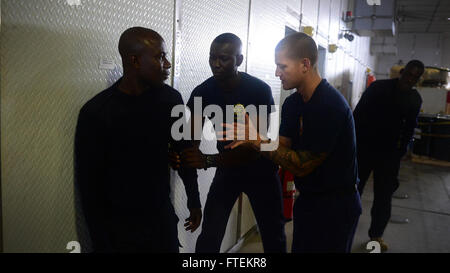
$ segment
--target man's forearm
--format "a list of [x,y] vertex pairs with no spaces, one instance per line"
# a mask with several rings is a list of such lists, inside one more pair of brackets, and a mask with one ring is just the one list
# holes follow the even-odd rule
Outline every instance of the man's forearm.
[[190,168],[183,168],[183,167],[178,170],[178,173],[185,187],[185,191],[187,196],[187,204],[188,208],[200,208],[201,206],[199,195],[198,184],[197,180],[198,178],[196,169]]
[[302,151],[300,150],[296,151],[280,145],[276,150],[272,151],[262,151],[261,154],[265,157],[271,160],[285,169],[289,171],[294,175],[298,177],[302,177],[307,175],[314,171],[325,159],[327,155],[326,153],[319,153],[307,151]]
[[[199,196],[198,185],[197,178],[198,180],[197,169],[188,167],[182,165],[177,171],[184,185],[187,197],[187,201],[188,208],[197,208],[201,207]],[[171,140],[171,150],[175,152],[179,155],[180,152],[190,147],[194,146],[198,146],[200,142],[183,140],[181,141],[175,141]]]
[[399,139],[399,148],[405,151],[407,147],[412,140],[414,133],[414,131],[417,126],[417,114],[413,115],[407,119]]
[[408,145],[409,145],[412,140],[414,133],[413,129],[408,131],[406,133],[406,131],[401,135],[398,144],[398,148],[401,152],[406,153]]

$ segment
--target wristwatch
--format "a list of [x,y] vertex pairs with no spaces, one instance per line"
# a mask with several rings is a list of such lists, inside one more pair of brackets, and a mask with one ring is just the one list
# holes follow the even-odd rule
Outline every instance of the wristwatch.
[[204,169],[206,170],[208,168],[217,166],[216,165],[216,159],[215,155],[206,155],[205,161],[206,163],[206,165]]

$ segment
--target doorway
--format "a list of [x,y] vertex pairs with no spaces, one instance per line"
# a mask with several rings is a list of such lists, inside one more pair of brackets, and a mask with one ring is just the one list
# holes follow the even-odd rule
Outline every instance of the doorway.
[[318,48],[318,67],[319,73],[322,78],[325,78],[325,69],[326,53],[326,49],[323,47],[319,45]]

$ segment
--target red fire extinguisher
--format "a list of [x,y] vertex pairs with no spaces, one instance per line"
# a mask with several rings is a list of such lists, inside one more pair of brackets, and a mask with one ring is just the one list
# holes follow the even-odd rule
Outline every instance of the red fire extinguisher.
[[281,168],[280,167],[278,174],[279,174],[282,186],[283,199],[284,211],[284,216],[286,220],[287,221],[291,221],[293,217],[293,208],[295,197],[295,193],[296,191],[294,181],[294,175],[288,171]]
[[370,69],[367,69],[366,72],[367,76],[366,83],[366,88],[368,88],[371,84],[372,83],[375,81],[376,81],[375,75],[372,73]]

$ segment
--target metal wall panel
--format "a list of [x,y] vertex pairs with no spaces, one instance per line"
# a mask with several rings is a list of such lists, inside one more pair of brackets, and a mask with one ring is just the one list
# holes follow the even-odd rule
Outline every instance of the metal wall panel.
[[444,59],[448,57],[449,46],[445,44],[445,34],[433,33],[420,33],[416,34],[410,33],[399,33],[397,39],[397,49],[398,53],[395,55],[382,55],[378,56],[380,61],[376,71],[380,74],[387,74],[385,75],[380,75],[380,78],[389,78],[388,72],[393,65],[398,63],[401,59],[405,65],[410,60],[416,59],[421,60],[427,66],[448,67],[450,64]]
[[285,26],[287,10],[287,2],[284,0],[259,0],[251,2],[250,27],[248,63],[248,73],[253,75],[264,81],[271,86],[274,99],[277,105],[280,101],[281,81],[275,76],[276,65],[275,64],[275,48],[278,43],[285,35]]
[[303,18],[302,19],[302,25],[307,26],[312,26],[316,30],[318,14],[319,4],[319,0],[303,0],[302,9]]
[[301,13],[302,1],[304,0],[285,0],[286,2],[286,26],[296,31],[299,31],[301,17]]
[[341,0],[332,0],[331,3],[331,7],[330,26],[329,33],[328,35],[330,39],[330,43],[337,44],[338,40],[338,36],[340,31],[341,25]]
[[[210,45],[214,38],[220,34],[226,32],[231,32],[240,37],[243,43],[243,52],[246,51],[248,24],[248,18],[249,0],[182,0],[180,14],[181,41],[180,52],[180,72],[178,82],[178,87],[186,103],[194,88],[212,75],[208,62]],[[235,206],[230,216],[225,236],[222,244],[221,251],[226,251],[236,243],[237,235],[237,206]],[[186,202],[186,197],[183,186],[179,186],[181,183],[175,183],[174,199],[176,212],[181,220],[187,218],[189,213],[185,206]],[[215,171],[216,170],[211,168],[206,171],[198,171],[199,177],[199,187],[202,206],[204,207],[206,199]],[[196,232],[187,234],[179,232],[179,237],[180,241],[183,246],[182,252],[194,252],[196,239],[201,231],[200,227]],[[217,152],[215,141],[207,141],[203,140],[200,147],[203,152],[209,154]],[[183,221],[180,221],[178,229],[183,230]],[[245,65],[241,65],[240,71],[245,70]]]
[[288,7],[297,12],[299,12],[302,5],[302,1],[306,1],[304,0],[286,0],[286,3]]
[[[319,0],[175,0],[154,0],[80,0],[81,5],[69,6],[67,0],[3,0],[1,12],[2,26],[1,41],[1,161],[4,252],[67,252],[66,247],[67,242],[76,240],[72,158],[73,154],[73,139],[77,115],[80,108],[86,101],[115,81],[121,74],[120,56],[117,51],[118,38],[125,28],[137,25],[153,28],[165,38],[170,56],[173,42],[174,6],[178,7],[180,14],[178,25],[177,42],[178,70],[176,76],[176,85],[186,102],[193,88],[212,75],[208,64],[209,46],[214,37],[223,32],[233,32],[242,39],[244,46],[243,51],[248,53],[240,70],[245,71],[265,81],[271,86],[275,101],[279,103],[281,84],[275,76],[274,51],[275,45],[284,35],[288,3],[292,10],[296,10],[304,15],[302,25],[317,26]],[[343,10],[347,9],[347,0],[323,0],[332,4],[331,27],[324,36],[329,35],[331,41],[338,42],[341,47],[329,63],[328,72],[334,84],[352,88],[349,99],[355,104],[362,91],[365,65],[373,66],[377,60],[369,54],[369,39],[356,37],[352,43],[336,37],[341,14],[336,13],[337,5]],[[191,234],[184,231],[183,224],[189,213],[186,208],[186,196],[180,179],[175,177],[172,181],[172,199],[179,218],[179,238],[183,247],[180,252],[194,252],[196,239],[201,229]],[[230,217],[221,250],[225,251],[236,243],[237,206]],[[198,171],[202,206],[204,205],[215,170]],[[241,233],[250,227],[254,221],[248,201],[245,197]],[[216,153],[215,142],[203,141],[201,148],[205,153]],[[99,63],[102,58],[115,63],[115,68],[111,70],[99,70]],[[352,86],[344,79],[343,74],[348,74],[350,80],[357,79]]]
[[319,3],[319,16],[317,24],[317,30],[323,35],[327,37],[329,34],[329,30],[330,24],[329,26],[330,20],[331,4],[331,0],[320,0]]
[[[81,1],[81,5],[68,6],[71,1],[55,0],[30,1],[26,0],[6,0],[2,2],[1,63],[1,151],[4,252],[66,252],[66,242],[78,240],[76,236],[73,185],[73,140],[78,111],[84,103],[120,76],[121,66],[117,45],[120,34],[129,27],[137,25],[152,28],[160,33],[166,40],[170,53],[173,33],[173,0],[103,0]],[[99,62],[102,57],[115,62],[117,68],[110,70],[99,70]]]
[[[266,82],[271,88],[275,103],[279,106],[280,102],[281,82],[275,75],[276,66],[274,57],[275,55],[275,48],[278,42],[284,37],[285,31],[285,26],[287,15],[287,2],[284,0],[251,0],[250,21],[249,42],[247,72],[252,75]],[[244,197],[244,203],[248,209],[242,211],[243,220],[242,218],[241,234],[243,235],[249,231],[253,226],[255,218],[248,199]]]

